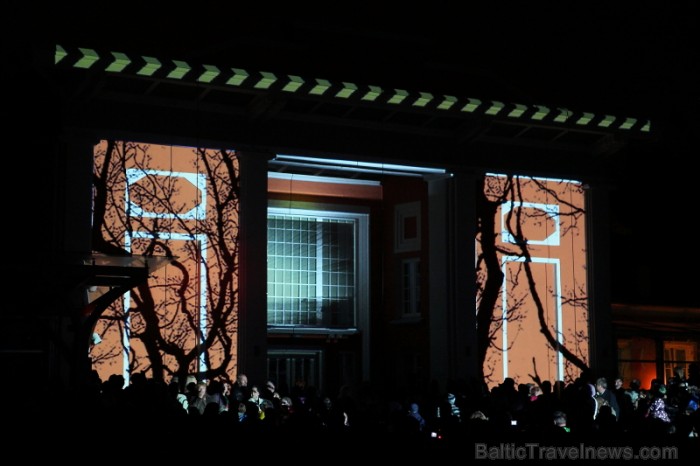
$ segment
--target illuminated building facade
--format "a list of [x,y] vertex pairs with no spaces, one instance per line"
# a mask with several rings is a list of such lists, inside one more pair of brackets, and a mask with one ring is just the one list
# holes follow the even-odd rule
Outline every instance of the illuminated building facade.
[[[233,377],[240,371],[259,381],[269,377],[289,386],[300,380],[328,391],[365,381],[423,391],[432,383],[484,378],[491,387],[507,376],[526,383],[533,379],[573,381],[585,367],[606,375],[618,372],[617,360],[649,362],[649,357],[615,347],[610,300],[607,231],[607,195],[601,165],[619,148],[610,142],[645,138],[653,127],[644,119],[482,97],[367,83],[216,64],[84,47],[91,44],[54,44],[46,63],[59,87],[74,95],[58,128],[63,142],[52,153],[62,177],[56,177],[57,202],[56,265],[65,265],[62,253],[81,254],[80,271],[58,290],[71,297],[61,302],[60,318],[99,336],[99,345],[75,337],[74,347],[89,350],[89,363],[102,377],[144,371],[157,379],[196,373],[202,378]],[[90,268],[90,255],[165,256],[167,264],[148,274],[148,281],[133,279],[104,309],[101,301],[129,271],[110,270],[109,279],[99,280]],[[48,371],[63,375],[62,363],[50,362]],[[70,367],[80,374],[80,352]],[[59,333],[71,335],[69,326],[58,323]],[[39,302],[56,304],[45,295]]]

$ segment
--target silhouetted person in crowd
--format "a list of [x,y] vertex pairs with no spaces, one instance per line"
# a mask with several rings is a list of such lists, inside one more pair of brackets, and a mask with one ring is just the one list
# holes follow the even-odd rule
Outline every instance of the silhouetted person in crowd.
[[204,382],[199,382],[196,386],[196,390],[193,396],[192,394],[188,400],[189,404],[189,410],[191,414],[194,409],[201,415],[203,414],[208,404],[210,403],[211,399],[207,392],[207,384]]
[[565,412],[557,410],[552,413],[552,425],[548,432],[551,434],[546,436],[547,439],[556,442],[562,442],[570,439],[570,435],[571,430],[567,423],[567,416]]
[[[625,393],[624,382],[623,378],[617,377],[614,382],[614,386],[612,392],[615,396],[617,402],[620,404],[622,403],[624,394]],[[620,419],[621,412],[617,412],[618,420]],[[619,408],[622,410],[622,407]]]
[[607,381],[605,377],[601,377],[596,380],[596,397],[598,401],[599,412],[601,407],[606,405],[610,406],[613,415],[617,418],[620,412],[620,408],[616,397],[614,393],[608,387]]
[[236,381],[233,385],[231,389],[231,396],[233,400],[240,401],[246,401],[250,398],[250,394],[248,386],[248,379],[246,374],[241,373],[237,375]]
[[275,384],[272,380],[268,380],[263,387],[259,387],[260,391],[260,396],[264,399],[273,401],[273,400],[281,398],[280,397],[279,393],[277,393]]
[[687,391],[688,384],[685,375],[685,368],[679,365],[674,367],[674,375],[669,379],[667,389],[668,394],[669,398],[675,399],[683,394]]
[[419,405],[416,403],[411,403],[408,414],[408,421],[410,425],[410,431],[423,432],[426,425],[426,421],[422,416],[419,411]]
[[700,388],[700,364],[696,362],[691,362],[688,367],[688,375],[687,380],[688,386],[694,386]]
[[652,384],[651,393],[652,397],[651,402],[647,411],[647,416],[652,432],[660,435],[664,435],[672,433],[673,428],[671,419],[666,409],[666,396],[667,390],[665,385],[656,380]]
[[575,421],[573,427],[576,432],[583,435],[591,435],[596,429],[595,420],[599,413],[598,402],[596,398],[596,389],[594,385],[589,383],[585,383],[579,378],[577,390],[570,395],[572,400],[571,405],[571,421]]
[[467,421],[467,432],[470,438],[473,438],[477,440],[486,440],[488,441],[493,440],[494,429],[488,417],[480,410],[476,410],[470,414],[469,418]]

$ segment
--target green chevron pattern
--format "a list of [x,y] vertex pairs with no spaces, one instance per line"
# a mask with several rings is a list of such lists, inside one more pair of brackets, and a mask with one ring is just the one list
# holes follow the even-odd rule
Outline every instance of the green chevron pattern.
[[466,103],[462,109],[463,113],[464,112],[472,113],[476,111],[476,109],[480,107],[482,103],[482,101],[478,99],[468,98]]
[[63,60],[68,54],[65,50],[64,48],[59,45],[56,46],[55,55],[55,59],[54,64],[57,64]]
[[259,89],[268,89],[277,81],[277,77],[273,73],[267,72],[261,72],[261,77],[254,86],[254,88]]
[[152,76],[157,70],[161,68],[161,64],[159,60],[155,58],[151,57],[142,57],[146,63],[137,73],[138,75],[147,76]]
[[485,113],[488,115],[496,116],[505,106],[502,102],[496,101],[491,102],[491,106],[487,109]]
[[539,105],[535,105],[535,112],[532,117],[533,120],[540,121],[544,119],[550,113],[550,109],[546,107]]
[[122,53],[116,52],[111,52],[114,59],[111,64],[107,66],[106,71],[111,72],[119,73],[123,71],[131,62],[130,58],[126,55]]
[[342,89],[337,92],[335,96],[338,98],[341,98],[345,99],[349,98],[356,92],[358,88],[355,84],[343,82],[342,85]]
[[431,93],[419,92],[419,96],[414,102],[412,105],[416,107],[426,107],[434,98]]
[[362,100],[373,102],[374,101],[383,93],[383,91],[380,87],[376,86],[368,86],[370,90],[366,92],[362,98]]
[[559,113],[554,117],[554,121],[558,123],[565,123],[569,118],[572,114],[572,112],[567,109],[560,108],[558,109],[557,109]]
[[316,84],[313,87],[309,92],[309,94],[316,95],[322,95],[331,87],[331,83],[324,79],[315,79]]
[[443,110],[448,110],[452,108],[457,102],[457,98],[453,96],[446,96],[448,95],[444,96],[442,101],[437,107],[438,109]]
[[578,119],[575,123],[578,125],[588,125],[593,119],[595,115],[591,113],[585,112],[578,118]]
[[233,75],[227,80],[226,84],[236,86],[240,86],[246,81],[249,76],[248,72],[244,70],[236,68],[232,68]]
[[69,68],[100,70],[110,73],[130,74],[143,77],[221,85],[260,91],[276,90],[313,98],[353,100],[369,104],[430,110],[440,112],[452,112],[503,119],[524,120],[573,125],[577,127],[646,132],[651,132],[651,121],[627,117],[618,117],[611,115],[598,115],[588,112],[576,112],[563,108],[553,108],[542,105],[529,105],[492,100],[483,101],[476,98],[447,95],[437,96],[428,92],[416,92],[403,89],[386,90],[376,85],[362,85],[350,82],[334,82],[320,78],[311,79],[293,75],[277,75],[271,72],[255,71],[238,68],[220,69],[216,66],[204,64],[193,67],[185,61],[160,59],[153,57],[129,55],[121,52],[101,52],[88,48],[72,48],[55,45],[54,66]]
[[210,65],[204,65],[204,70],[197,79],[197,81],[207,83],[211,83],[221,73],[218,67]]
[[95,50],[89,49],[85,49],[81,48],[79,50],[82,55],[82,57],[75,63],[74,67],[78,68],[82,68],[89,69],[93,64],[99,60],[99,56]]
[[290,92],[294,92],[298,91],[300,87],[304,84],[305,81],[301,78],[297,76],[293,76],[289,75],[290,80],[282,89],[283,91]]
[[189,65],[186,62],[182,61],[173,60],[175,67],[167,76],[170,79],[180,80],[184,78],[191,69]]
[[397,105],[402,103],[408,96],[408,92],[404,90],[396,89],[395,88],[393,96],[388,99],[387,103]]

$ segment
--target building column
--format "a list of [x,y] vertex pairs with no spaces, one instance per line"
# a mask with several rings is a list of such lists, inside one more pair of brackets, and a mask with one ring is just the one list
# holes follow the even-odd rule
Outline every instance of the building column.
[[267,371],[267,196],[267,162],[274,154],[243,151],[237,153],[239,164],[240,195],[239,202],[239,281],[238,296],[239,300],[237,344],[237,369],[239,374],[243,373],[248,376],[250,383],[264,384]]
[[450,328],[451,354],[451,377],[455,380],[471,381],[479,372],[477,368],[476,297],[475,243],[476,239],[476,175],[471,172],[455,172],[451,181],[451,206],[450,211],[452,216],[449,241],[453,251],[449,257],[451,261],[452,299],[450,310],[451,317]]
[[83,327],[83,311],[88,303],[87,286],[82,282],[81,277],[74,277],[68,272],[81,263],[92,253],[92,178],[94,162],[94,141],[78,136],[66,134],[63,141],[59,146],[55,169],[57,174],[55,195],[56,217],[55,240],[57,255],[53,262],[53,271],[60,271],[63,281],[63,288],[54,292],[62,295],[63,308],[51,314],[53,331],[61,336],[64,345],[52,345],[50,353],[49,377],[60,380],[65,385],[78,390],[85,383],[92,367],[89,352],[89,342]]
[[92,227],[92,187],[95,141],[74,138],[64,145],[64,157],[59,161],[62,174],[58,191],[64,196],[60,200],[62,204],[60,220],[62,223],[60,231],[60,249],[68,255],[82,256],[90,254],[92,249],[91,243]]
[[585,196],[587,220],[586,224],[588,259],[587,266],[588,270],[589,318],[590,348],[589,366],[597,376],[604,376],[611,380],[617,373],[617,358],[615,337],[612,329],[610,275],[610,230],[609,187],[601,184],[595,184],[588,187]]
[[461,380],[465,381],[477,376],[476,363],[475,264],[475,179],[473,174],[458,173],[451,176],[426,177],[428,188],[429,255],[429,318],[431,379],[440,383]]
[[448,338],[448,314],[449,300],[447,286],[448,282],[449,256],[448,237],[448,177],[443,175],[437,176],[425,176],[428,190],[428,223],[429,251],[428,258],[429,306],[428,316],[429,322],[429,357],[430,379],[441,384],[440,390],[444,392],[444,384],[449,378]]

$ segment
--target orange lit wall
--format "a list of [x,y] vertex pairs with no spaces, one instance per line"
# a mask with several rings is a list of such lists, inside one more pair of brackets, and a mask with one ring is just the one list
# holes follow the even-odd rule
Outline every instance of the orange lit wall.
[[197,373],[206,378],[236,375],[236,330],[238,281],[237,262],[238,202],[238,165],[234,151],[209,150],[118,141],[102,141],[95,148],[93,247],[96,251],[109,254],[130,253],[174,256],[172,263],[152,273],[147,285],[133,289],[106,311],[95,329],[103,341],[91,349],[92,364],[103,380],[115,373],[128,377],[130,373],[144,371],[151,377],[169,379],[173,375]]
[[378,185],[368,185],[343,183],[338,181],[332,182],[307,181],[295,179],[283,179],[272,177],[268,179],[268,193],[282,194],[288,196],[298,196],[302,195],[315,196],[328,196],[336,198],[378,200],[382,200],[382,186]]
[[[489,175],[486,180],[484,192],[487,201],[499,204],[494,217],[479,220],[495,223],[495,244],[500,270],[504,273],[489,328],[490,343],[483,365],[484,375],[489,386],[497,385],[507,377],[515,379],[516,383],[526,383],[541,380],[572,382],[582,371],[560,348],[566,348],[580,363],[587,364],[589,355],[588,328],[584,194],[581,184],[577,182],[524,177],[511,177]],[[478,234],[477,239],[478,312],[487,312],[482,309],[482,295],[489,272],[483,257],[482,235]],[[553,344],[546,339],[547,334],[557,343]],[[536,295],[542,305],[537,304]]]
[[619,367],[619,376],[622,377],[626,385],[634,378],[641,380],[641,388],[650,389],[652,380],[657,378],[656,358],[657,354],[656,342],[652,338],[635,337],[633,338],[618,338],[617,344]]

